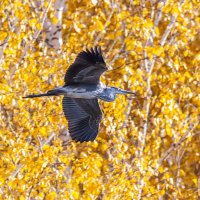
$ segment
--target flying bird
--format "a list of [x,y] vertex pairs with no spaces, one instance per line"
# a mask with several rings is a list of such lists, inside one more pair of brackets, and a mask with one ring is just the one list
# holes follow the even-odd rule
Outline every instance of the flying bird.
[[59,87],[51,90],[44,94],[35,94],[26,96],[23,98],[31,98],[47,96],[54,96],[63,95],[62,105],[63,111],[65,116],[68,121],[68,127],[70,135],[73,140],[79,142],[90,141],[94,141],[97,136],[100,122],[102,118],[102,112],[99,104],[98,99],[108,102],[114,101],[117,94],[135,94],[134,92],[123,90],[119,88],[113,87],[109,87],[100,82],[100,77],[104,72],[108,70],[106,64],[102,55],[101,47],[96,47],[89,50],[87,49],[79,53],[74,62],[67,70],[64,79],[65,83],[63,87]]

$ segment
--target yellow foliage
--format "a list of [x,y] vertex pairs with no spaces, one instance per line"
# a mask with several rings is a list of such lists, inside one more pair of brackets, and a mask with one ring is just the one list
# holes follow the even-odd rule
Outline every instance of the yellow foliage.
[[[56,1],[24,1],[20,0],[10,1],[5,0],[1,2],[0,13],[1,22],[0,35],[0,112],[0,194],[3,199],[131,199],[198,199],[200,160],[199,118],[200,114],[200,70],[199,66],[200,56],[200,45],[199,34],[200,20],[199,15],[200,9],[198,1],[176,1],[168,0],[164,3],[160,1],[108,1],[85,1],[66,1],[63,10],[62,23],[57,17],[60,10],[55,7]],[[115,102],[109,103],[100,101],[104,114],[97,138],[94,142],[78,143],[69,140],[66,121],[62,112],[62,99],[58,97],[40,98],[32,100],[21,99],[28,93],[42,93],[57,86],[63,85],[64,74],[79,52],[96,45],[101,46],[110,70],[102,76],[102,82],[108,85],[132,90],[137,92],[137,98],[118,96]],[[58,49],[48,46],[46,42],[47,32],[45,25],[47,17],[54,27],[61,23],[63,45]]]

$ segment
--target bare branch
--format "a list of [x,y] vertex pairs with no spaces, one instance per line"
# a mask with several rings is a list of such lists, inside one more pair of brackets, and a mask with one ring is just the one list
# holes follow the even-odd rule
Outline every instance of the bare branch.
[[119,37],[116,37],[115,40],[113,40],[112,44],[109,46],[109,50],[107,54],[106,53],[105,58],[106,60],[109,55],[109,52],[112,52],[112,50],[114,46],[119,39]]
[[15,177],[19,172],[24,165],[20,164],[18,164],[15,170],[12,174],[11,177]]
[[[17,175],[24,166],[23,164],[18,164],[16,167],[16,168],[9,178],[14,178],[16,175],[17,177]],[[49,143],[50,143],[50,141],[54,138],[55,134],[55,133],[52,132],[47,139],[48,140],[43,141],[45,142],[41,142],[39,141],[41,145],[40,148],[41,150],[44,146],[45,145]]]
[[[170,34],[171,29],[174,27],[176,20],[177,16],[173,16],[172,15],[171,20],[166,29],[164,33],[160,42],[160,45],[163,46],[164,46],[165,43],[169,34]],[[182,0],[180,3],[179,8],[182,6],[185,1],[186,0]]]
[[[110,22],[110,20],[112,17],[115,10],[115,6],[112,6],[112,12],[111,10],[110,14],[107,19],[104,26],[104,29],[105,31]],[[96,46],[97,44],[101,38],[102,36],[102,32],[100,32],[96,38],[95,42],[94,43]]]
[[[13,70],[13,71],[10,76],[11,77],[13,76],[21,63],[24,58],[25,58],[28,51],[32,44],[35,42],[42,30],[38,29],[34,32],[32,39],[33,37],[32,41],[26,43],[22,53],[19,59],[18,60],[17,64],[16,64],[14,69]],[[50,8],[52,1],[53,0],[49,0],[49,2],[48,7],[44,10],[43,15],[41,20],[41,24],[43,27],[44,23],[44,22],[47,16],[48,11]]]
[[182,137],[181,138],[178,142],[172,144],[172,146],[166,151],[165,152],[162,157],[158,160],[157,164],[154,170],[154,173],[158,173],[157,172],[163,161],[167,159],[170,154],[179,147],[180,147],[180,146],[184,141],[188,139],[188,137],[192,136],[192,133],[199,124],[199,122],[198,122],[192,126],[193,127],[189,129],[191,130],[187,130],[189,131]]
[[[144,65],[146,70],[147,76],[147,81],[146,79],[147,85],[147,97],[145,102],[144,100],[144,105],[146,113],[146,114],[143,126],[143,132],[139,132],[140,149],[138,157],[139,157],[140,161],[140,165],[142,165],[143,161],[142,158],[145,145],[146,141],[146,137],[148,129],[149,114],[150,110],[151,100],[152,93],[151,86],[151,77],[152,73],[155,63],[156,56],[154,54],[152,61],[148,59],[145,59],[144,61]],[[163,4],[156,16],[152,30],[152,31],[147,41],[146,46],[152,46],[154,42],[155,32],[156,27],[158,26],[162,16],[162,8],[164,5],[166,1],[167,0],[163,1]],[[142,196],[142,192],[144,184],[144,182],[142,173],[141,171],[141,176],[139,181],[138,200],[141,200]],[[148,51],[144,50],[144,57],[147,58],[148,56],[147,52]]]
[[48,140],[44,140],[41,144],[41,148],[45,147],[44,146],[44,145],[49,144],[54,137],[55,137],[55,133],[53,132],[52,132],[47,139]]
[[[8,44],[9,39],[10,37],[8,33],[7,32],[7,36],[3,43],[0,45],[0,65],[1,67],[3,57],[4,51],[6,48]],[[9,20],[11,19],[7,16],[9,27],[11,32],[14,32],[16,28],[16,20],[13,21],[13,24],[11,24]]]
[[198,198],[200,198],[200,176],[198,179]]
[[178,189],[181,180],[180,179],[180,174],[181,160],[185,152],[185,148],[183,149],[182,147],[180,150],[179,149],[176,157],[177,167],[176,182],[176,186]]
[[113,69],[108,70],[107,73],[110,72],[120,69],[124,67],[125,67],[125,65],[128,66],[126,65],[134,64],[138,62],[142,61],[146,59],[149,59],[147,58],[140,58],[142,59],[134,60],[136,61],[126,63],[124,66],[124,64],[120,66]]
[[[47,16],[47,14],[51,6],[52,2],[52,0],[49,0],[49,2],[47,8],[44,10],[43,15],[41,21],[41,23],[42,27],[43,27],[45,20]],[[36,30],[33,36],[33,41],[31,42],[34,42],[38,37],[42,30],[41,29],[37,29],[39,30]]]
[[[35,42],[42,30],[41,29],[37,29],[34,33],[33,36],[33,40],[28,43],[27,42],[25,46],[22,54],[18,61],[17,67],[16,68],[18,67],[21,62],[25,57],[31,45]],[[49,10],[52,3],[52,0],[49,0],[48,7],[44,10],[43,15],[41,20],[41,24],[43,27],[46,18],[47,16],[47,14]]]
[[[145,103],[144,102],[146,113],[146,118],[143,127],[143,133],[141,133],[139,134],[140,146],[139,158],[142,158],[144,148],[145,144],[146,136],[148,128],[148,117],[150,109],[151,99],[152,94],[151,87],[151,76],[155,63],[156,56],[154,54],[152,61],[148,60],[145,60],[144,63],[147,74],[147,99]],[[154,42],[155,32],[155,28],[158,26],[162,16],[162,8],[164,5],[166,1],[167,0],[165,0],[159,11],[156,16],[154,23],[153,29],[151,34],[150,35],[148,40],[147,41],[146,46],[152,46]],[[174,25],[176,20],[176,16],[172,16],[171,20],[164,33],[160,42],[160,45],[163,46],[166,41],[171,29]],[[144,183],[142,175],[139,183],[140,187],[138,195],[138,199],[141,199],[142,197],[142,191]],[[144,52],[144,57],[148,57],[146,50]],[[184,3],[184,0],[182,0],[179,7]]]
[[47,45],[55,49],[59,49],[62,44],[62,16],[64,8],[65,2],[65,0],[56,0],[55,5],[55,10],[56,12],[55,17],[56,17],[58,21],[56,25],[54,25],[47,17],[44,24],[44,28],[46,32],[46,41]]
[[125,119],[121,128],[125,128],[127,126],[128,120],[131,110],[133,100],[134,99],[130,97],[129,101],[128,102],[127,108],[125,114]]

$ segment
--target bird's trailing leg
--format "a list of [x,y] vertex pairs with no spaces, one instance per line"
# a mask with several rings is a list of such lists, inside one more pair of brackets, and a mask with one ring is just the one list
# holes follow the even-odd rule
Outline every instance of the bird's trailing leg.
[[47,93],[43,94],[37,94],[29,95],[22,98],[33,98],[37,97],[50,96],[56,96],[64,94],[65,92],[61,86],[60,88],[56,88],[52,90],[49,90]]

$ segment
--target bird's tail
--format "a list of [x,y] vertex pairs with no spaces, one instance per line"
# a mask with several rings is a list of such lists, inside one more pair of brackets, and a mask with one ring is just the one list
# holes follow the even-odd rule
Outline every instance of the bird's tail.
[[61,92],[59,89],[55,88],[57,89],[49,90],[47,93],[43,94],[34,94],[23,97],[24,98],[33,98],[37,97],[50,96],[55,96],[60,95],[64,92]]

